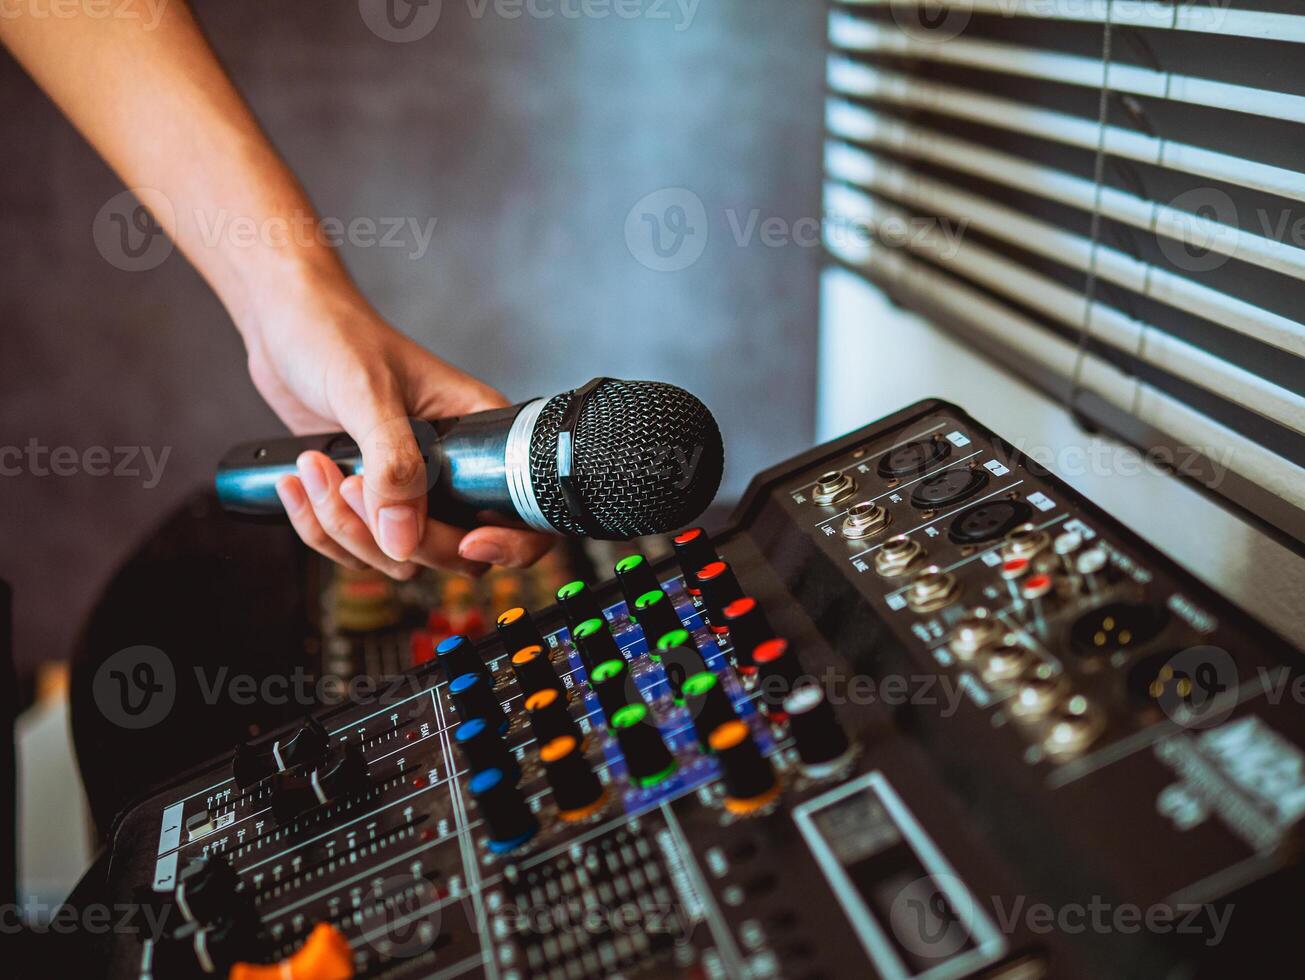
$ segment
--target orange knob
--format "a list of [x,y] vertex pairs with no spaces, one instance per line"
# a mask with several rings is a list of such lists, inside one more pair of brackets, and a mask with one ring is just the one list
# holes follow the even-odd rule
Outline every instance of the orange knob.
[[327,923],[319,923],[299,950],[292,956],[276,964],[260,965],[237,963],[229,970],[228,980],[352,980],[354,973],[352,952],[346,939],[339,929]]

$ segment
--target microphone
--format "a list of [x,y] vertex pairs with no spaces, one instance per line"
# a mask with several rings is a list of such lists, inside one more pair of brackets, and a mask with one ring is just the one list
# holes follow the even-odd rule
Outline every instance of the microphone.
[[[598,378],[575,390],[501,409],[433,421],[409,420],[427,468],[428,513],[439,520],[466,527],[482,524],[485,511],[501,515],[543,532],[616,540],[669,532],[693,522],[716,496],[723,469],[723,447],[718,425],[705,405],[686,390],[666,383]],[[256,517],[284,516],[274,485],[281,476],[296,473],[295,459],[304,451],[321,450],[348,474],[362,474],[362,454],[355,440],[343,433],[258,441],[234,447],[220,461],[215,482],[219,501],[229,512]]]

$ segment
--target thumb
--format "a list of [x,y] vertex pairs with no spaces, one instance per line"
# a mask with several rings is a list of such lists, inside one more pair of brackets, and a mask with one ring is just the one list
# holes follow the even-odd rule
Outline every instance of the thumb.
[[396,394],[377,393],[353,401],[348,411],[340,420],[349,434],[360,446],[363,463],[364,505],[367,523],[381,549],[394,561],[406,561],[419,546],[426,523],[427,468],[402,399]]

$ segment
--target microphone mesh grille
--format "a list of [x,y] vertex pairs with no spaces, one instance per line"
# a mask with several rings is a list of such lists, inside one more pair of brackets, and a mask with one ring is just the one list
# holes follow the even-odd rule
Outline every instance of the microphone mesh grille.
[[[692,394],[674,385],[648,381],[609,380],[601,383],[590,396],[576,427],[573,464],[580,492],[601,531],[599,537],[617,540],[672,531],[692,522],[715,497],[724,467],[721,435],[711,412]],[[582,535],[587,532],[568,512],[557,477],[557,436],[572,395],[564,393],[549,400],[537,420],[531,439],[530,463],[534,492],[544,516],[559,531]]]

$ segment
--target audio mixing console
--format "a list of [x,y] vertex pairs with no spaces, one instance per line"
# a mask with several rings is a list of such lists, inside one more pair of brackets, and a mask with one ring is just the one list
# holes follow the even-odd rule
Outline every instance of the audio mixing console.
[[146,902],[164,925],[152,935],[117,936],[104,958],[112,978],[579,977],[630,976],[959,978],[1224,976],[1282,955],[1300,882],[1298,821],[1305,808],[1305,711],[1292,695],[1298,653],[952,405],[926,401],[758,476],[724,532],[683,531],[665,561],[624,557],[609,583],[564,585],[554,607],[506,610],[489,638],[444,640],[432,659],[371,692],[193,771],[124,812],[113,830],[109,886],[115,903]]

